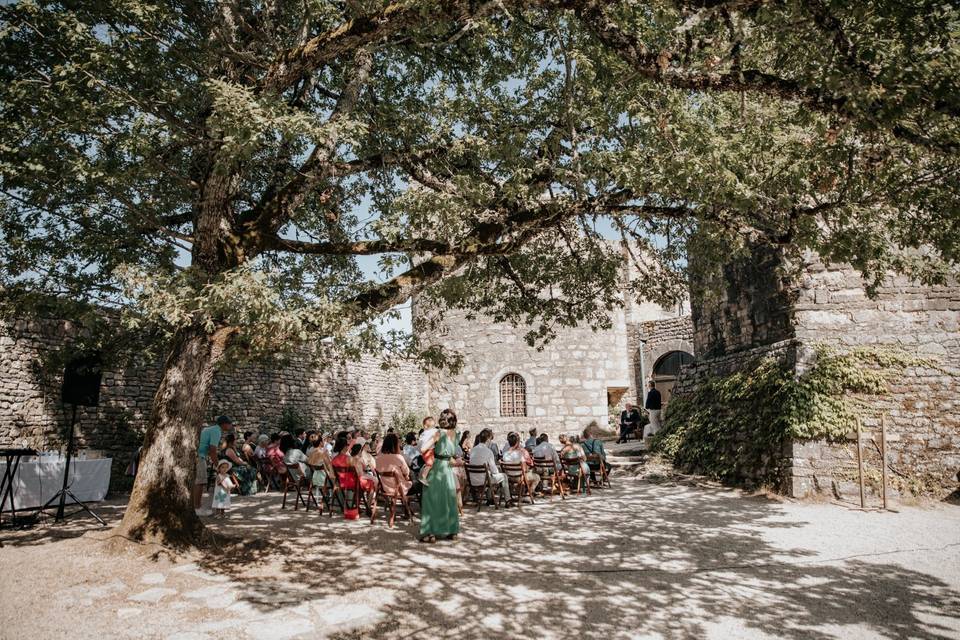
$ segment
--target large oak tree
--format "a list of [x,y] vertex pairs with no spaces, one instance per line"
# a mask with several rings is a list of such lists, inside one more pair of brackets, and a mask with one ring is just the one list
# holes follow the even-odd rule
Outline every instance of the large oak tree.
[[[189,499],[197,430],[204,418],[214,372],[226,360],[313,347],[319,356],[395,351],[435,364],[445,355],[376,328],[378,317],[417,292],[499,319],[527,323],[531,342],[549,339],[558,325],[607,323],[608,311],[621,302],[620,254],[606,239],[611,229],[629,240],[640,268],[631,293],[661,300],[681,290],[688,251],[718,261],[761,241],[854,263],[874,283],[894,268],[932,283],[955,276],[958,259],[959,15],[948,3],[820,0],[582,1],[201,1],[86,0],[75,2],[21,2],[0,6],[0,101],[4,125],[0,140],[0,283],[7,314],[51,304],[74,316],[91,306],[121,308],[126,328],[163,346],[165,362],[145,438],[141,468],[119,533],[135,539],[178,545],[195,543],[203,530]],[[380,256],[381,278],[370,279],[358,268],[357,256]]]

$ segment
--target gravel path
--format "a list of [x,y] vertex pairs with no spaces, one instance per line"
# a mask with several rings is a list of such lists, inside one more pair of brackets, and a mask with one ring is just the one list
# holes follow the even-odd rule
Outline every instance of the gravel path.
[[[0,534],[0,638],[159,638],[182,640],[225,638],[520,638],[960,638],[960,506],[902,507],[900,513],[861,513],[836,505],[781,502],[728,490],[620,479],[614,488],[585,497],[502,511],[467,512],[460,542],[420,545],[407,525],[389,531],[381,518],[376,525],[280,509],[277,495],[237,499],[230,519],[210,524],[225,533],[269,540],[264,549],[229,555],[150,559],[142,555],[114,555],[103,550],[101,529],[73,538],[88,522]],[[102,505],[100,512],[116,522],[123,504]]]

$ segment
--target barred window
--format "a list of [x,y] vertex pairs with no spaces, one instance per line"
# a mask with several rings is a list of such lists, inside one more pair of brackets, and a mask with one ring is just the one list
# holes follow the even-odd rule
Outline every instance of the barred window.
[[524,380],[519,374],[511,373],[504,376],[500,382],[500,415],[506,417],[527,416],[526,397],[526,385]]

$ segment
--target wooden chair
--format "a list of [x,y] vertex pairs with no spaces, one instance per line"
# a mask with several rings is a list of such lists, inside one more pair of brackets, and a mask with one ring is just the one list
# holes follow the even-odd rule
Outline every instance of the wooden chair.
[[[285,465],[286,469],[284,476],[284,486],[283,499],[281,509],[286,509],[287,494],[292,488],[296,493],[296,497],[294,501],[294,510],[297,511],[301,503],[308,512],[312,501],[322,513],[319,505],[313,497],[312,492],[306,482],[306,477],[301,471],[300,466],[296,463]],[[307,491],[307,499],[304,498],[303,491],[306,487]]]
[[535,504],[533,494],[526,476],[526,470],[523,463],[507,463],[501,462],[501,467],[508,480],[508,485],[510,488],[511,500],[516,499],[518,508],[520,510],[525,493],[531,504]]
[[328,473],[322,492],[324,503],[328,509],[328,515],[332,517],[335,503],[340,509],[342,514],[346,507],[346,503],[344,493],[340,487],[338,482],[336,473]]
[[[378,472],[378,491],[376,495],[375,501],[381,498],[385,499],[389,510],[388,517],[388,525],[391,529],[394,525],[396,514],[396,508],[398,503],[403,507],[408,521],[413,522],[413,518],[412,513],[406,493],[402,490],[402,476],[395,470]],[[376,511],[371,516],[371,524],[375,520]]]
[[[336,478],[331,468],[324,464],[318,465],[313,465],[306,463],[307,467],[311,469],[311,479],[308,484],[308,488],[312,498],[322,514],[325,506],[326,507],[328,515],[332,516],[332,508],[333,502],[336,497]],[[324,482],[319,487],[314,484],[314,480],[319,472],[324,474]]]
[[570,483],[572,492],[579,495],[584,488],[589,496],[591,492],[588,480],[580,464],[581,460],[578,456],[577,458],[560,458],[565,471],[566,477]]
[[[499,509],[499,501],[504,500],[501,483],[494,484],[491,479],[489,469],[484,465],[474,465],[466,464],[464,468],[467,476],[467,484],[471,499],[475,499],[477,504],[477,512],[479,512],[482,506],[486,503],[488,495],[493,499],[495,508]],[[483,476],[483,482],[478,484],[474,478]]]
[[256,467],[258,474],[258,485],[264,487],[264,492],[268,493],[272,487],[278,486],[276,476],[269,463],[266,459],[261,458],[257,460]]
[[[337,475],[337,482],[339,497],[344,510],[351,508],[359,510],[361,501],[365,507],[372,518],[375,507],[375,500],[373,508],[367,498],[366,494],[362,489],[359,474],[354,466],[343,466],[333,465],[334,475]],[[346,497],[346,491],[352,491],[353,494],[352,505]]]
[[588,454],[585,459],[591,470],[591,480],[593,485],[602,488],[608,488],[611,486],[607,471],[607,465],[599,454]]
[[534,469],[541,477],[541,484],[545,491],[549,488],[551,498],[558,493],[563,501],[565,498],[565,493],[561,470],[558,470],[552,459],[544,458],[534,458]]

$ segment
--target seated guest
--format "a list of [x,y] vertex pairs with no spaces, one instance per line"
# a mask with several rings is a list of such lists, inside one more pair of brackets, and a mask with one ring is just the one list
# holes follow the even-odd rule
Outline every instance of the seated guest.
[[417,435],[411,431],[404,436],[404,444],[402,453],[409,467],[413,468],[416,464],[416,460],[420,455],[420,451],[417,445]]
[[287,469],[293,480],[298,481],[302,478],[310,479],[310,470],[307,465],[308,461],[306,454],[299,448],[297,439],[288,434],[281,437],[280,448],[284,455],[283,459],[284,465],[296,465]]
[[501,454],[500,447],[494,442],[493,437],[493,432],[487,429],[489,437],[485,439],[485,445],[492,451],[494,455],[496,460],[500,461]]
[[236,435],[232,432],[224,436],[224,440],[221,446],[219,457],[222,460],[227,460],[231,462],[231,473],[236,477],[240,496],[254,495],[257,492],[256,469],[251,466],[242,458],[238,454],[236,448]]
[[305,437],[304,441],[299,448],[306,453],[307,450],[311,445],[312,440],[316,434],[316,430],[306,430]]
[[280,447],[282,435],[278,433],[275,433],[270,436],[270,441],[266,449],[266,454],[265,459],[269,468],[274,474],[283,474],[285,469],[284,461],[284,453]]
[[306,430],[301,427],[294,430],[295,446],[303,451],[305,447],[307,441]]
[[308,431],[308,436],[307,445],[305,451],[306,455],[309,457],[313,450],[318,447],[322,446],[322,434],[316,431]]
[[512,464],[520,463],[531,491],[535,491],[540,483],[540,476],[533,471],[533,460],[529,451],[520,445],[520,434],[513,432],[508,435],[508,447],[502,456],[502,462]]
[[246,463],[251,465],[255,463],[255,459],[254,455],[257,444],[257,442],[254,437],[255,433],[252,431],[246,431],[243,435],[243,441],[240,445],[240,453]]
[[370,450],[370,444],[362,437],[356,440],[354,444],[354,448],[359,447],[357,453],[351,451],[351,455],[359,457],[363,470],[366,474],[371,475],[376,468],[376,461]]
[[605,471],[609,472],[610,468],[608,464],[603,442],[596,437],[599,426],[596,421],[592,421],[586,428],[583,433],[582,448],[586,455],[598,455],[601,461],[599,464],[595,462],[590,462],[591,475],[597,471],[601,465],[605,467]]
[[266,434],[260,434],[257,439],[257,445],[254,451],[254,457],[259,460],[264,460],[267,456],[267,447],[270,441],[270,436]]
[[471,450],[472,446],[469,440],[470,432],[469,430],[465,430],[461,436],[459,443],[459,449],[458,456],[464,459],[468,459],[470,450]]
[[332,473],[331,457],[324,446],[315,446],[308,455],[307,462],[312,472],[311,475],[311,484],[315,497],[317,497],[319,502],[320,494],[325,484],[327,479]]
[[538,445],[537,431],[536,427],[529,430],[529,436],[524,444],[524,448],[531,450]]
[[556,469],[561,471],[561,465],[559,456],[554,446],[549,441],[548,434],[544,433],[537,438],[537,444],[532,451],[532,455],[536,458],[545,459],[549,461],[553,461]]
[[[373,472],[375,469],[376,462],[371,455],[372,466],[367,466],[364,454],[369,457],[369,451],[365,452],[366,442],[355,443],[350,450],[350,457],[354,465],[358,472],[359,476],[361,490],[365,492],[369,495],[376,490],[376,481]],[[364,440],[363,438],[358,438],[358,442]]]
[[[563,459],[570,460],[579,460],[579,464],[580,468],[583,472],[586,478],[589,474],[589,467],[585,461],[585,456],[583,451],[579,444],[575,442],[571,436],[567,435],[562,435],[558,437],[563,446],[559,454]],[[586,484],[581,490],[584,492],[586,491]]]
[[[488,446],[493,433],[488,429],[483,429],[479,435],[480,444],[472,448],[469,461],[470,465],[478,466],[481,465],[485,466],[489,472],[491,479],[491,483],[498,484],[502,487],[503,494],[508,500],[510,495],[508,481],[506,475],[499,470],[493,450]],[[484,482],[484,478],[478,475],[472,475],[469,480],[472,485],[479,485]],[[492,500],[492,495],[487,498]]]
[[[396,488],[405,495],[409,492],[413,484],[410,478],[410,469],[404,457],[400,453],[400,442],[395,433],[388,433],[383,440],[380,453],[376,458],[376,469],[381,475],[381,479],[387,492],[391,492]],[[389,484],[393,481],[386,478],[381,474],[395,472],[399,478],[399,487],[395,487]]]

